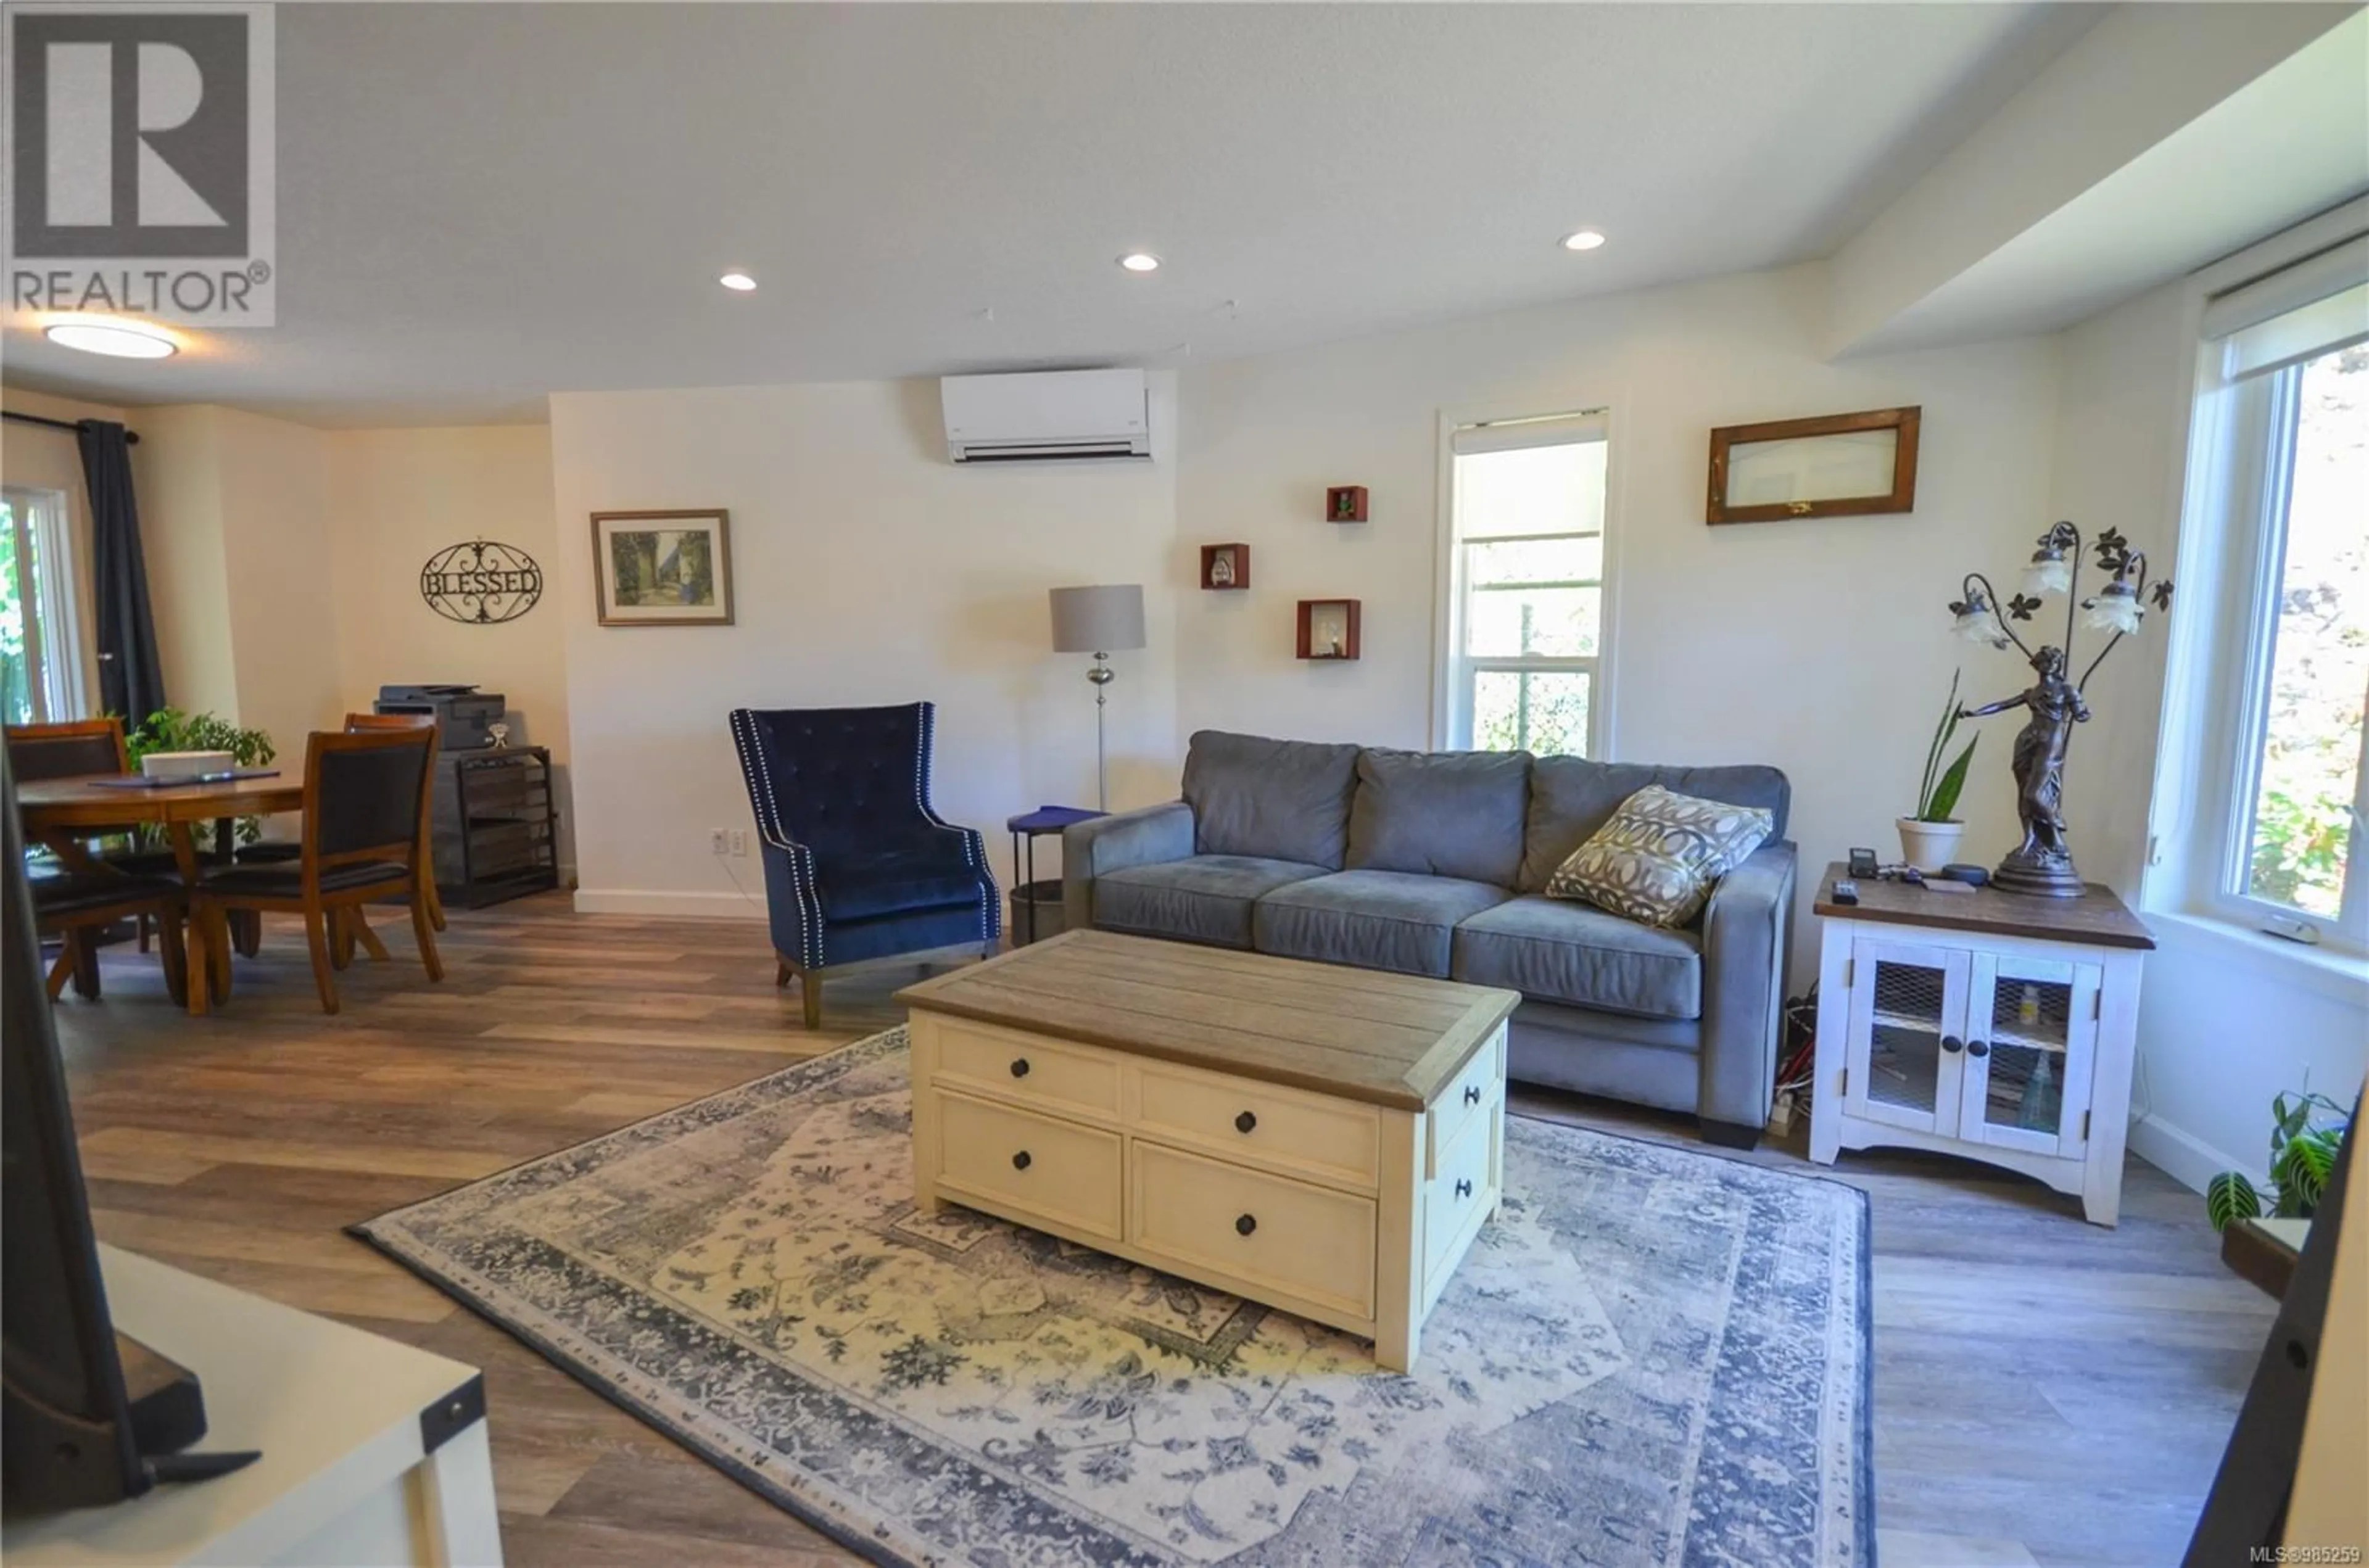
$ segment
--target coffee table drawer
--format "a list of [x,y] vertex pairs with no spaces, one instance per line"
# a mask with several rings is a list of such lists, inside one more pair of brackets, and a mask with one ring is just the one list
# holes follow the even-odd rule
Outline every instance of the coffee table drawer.
[[1496,1133],[1490,1118],[1469,1121],[1462,1135],[1443,1151],[1435,1175],[1425,1184],[1423,1204],[1423,1276],[1426,1283],[1425,1298],[1435,1296],[1442,1265],[1452,1267],[1457,1245],[1495,1202],[1490,1176],[1492,1146]]
[[1178,1138],[1204,1147],[1224,1158],[1233,1154],[1299,1167],[1316,1174],[1371,1186],[1377,1177],[1380,1117],[1372,1105],[1298,1093],[1245,1081],[1147,1064],[1139,1069],[1139,1105],[1133,1124],[1148,1131]]
[[1251,1170],[1139,1140],[1132,1145],[1131,1194],[1134,1241],[1139,1248],[1172,1257],[1187,1271],[1207,1271],[1362,1318],[1372,1316],[1376,1277],[1376,1204],[1370,1199]]
[[1022,1211],[1112,1239],[1121,1236],[1122,1142],[1116,1134],[955,1093],[936,1093],[941,1145],[940,1185],[956,1194],[970,1193]]
[[1119,1065],[1114,1058],[954,1018],[933,1020],[938,1045],[937,1077],[967,1081],[998,1096],[1039,1103],[1050,1107],[1084,1110],[1106,1116],[1116,1116],[1119,1099]]
[[1435,1101],[1430,1110],[1426,1171],[1436,1174],[1444,1152],[1457,1142],[1474,1118],[1489,1116],[1504,1096],[1505,1031],[1502,1024]]

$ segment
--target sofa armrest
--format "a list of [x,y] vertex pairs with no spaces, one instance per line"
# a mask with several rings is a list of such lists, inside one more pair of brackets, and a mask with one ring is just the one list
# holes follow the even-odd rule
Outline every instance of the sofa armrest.
[[1785,977],[1795,905],[1796,848],[1790,841],[1766,843],[1720,882],[1704,918],[1703,1024],[1699,1059],[1698,1114],[1702,1118],[1759,1132],[1770,1111],[1785,997]]
[[1196,851],[1196,821],[1192,807],[1180,800],[1070,825],[1064,830],[1062,847],[1065,930],[1083,930],[1092,925],[1093,879],[1119,869],[1190,858]]

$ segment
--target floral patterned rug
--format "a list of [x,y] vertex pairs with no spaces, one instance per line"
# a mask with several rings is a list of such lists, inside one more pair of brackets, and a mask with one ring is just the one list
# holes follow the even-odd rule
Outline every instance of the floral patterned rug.
[[960,1208],[918,1215],[910,1199],[906,1037],[898,1029],[358,1226],[356,1232],[779,1505],[881,1562],[1019,1568],[1101,1565],[1744,1564],[1753,1568],[1862,1568],[1872,1562],[1867,1210],[1856,1190],[1700,1152],[1511,1117],[1504,1200],[1429,1320],[1413,1376],[1379,1372],[1365,1341]]

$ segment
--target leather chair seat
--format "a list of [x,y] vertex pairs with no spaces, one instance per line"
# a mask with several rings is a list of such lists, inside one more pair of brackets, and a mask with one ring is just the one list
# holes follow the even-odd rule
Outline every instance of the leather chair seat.
[[[301,867],[293,864],[282,865],[238,865],[208,872],[201,881],[207,893],[226,897],[247,896],[268,898],[300,898],[304,895]],[[386,862],[356,862],[331,867],[322,873],[318,883],[324,892],[346,891],[383,882],[397,882],[406,875],[403,865]]]

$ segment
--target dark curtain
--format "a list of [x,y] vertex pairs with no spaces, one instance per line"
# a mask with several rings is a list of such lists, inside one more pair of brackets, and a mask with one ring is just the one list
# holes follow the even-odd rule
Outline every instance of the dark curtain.
[[78,441],[91,509],[97,653],[102,712],[122,715],[128,728],[135,728],[166,703],[143,554],[126,430],[121,424],[88,419],[78,422]]

